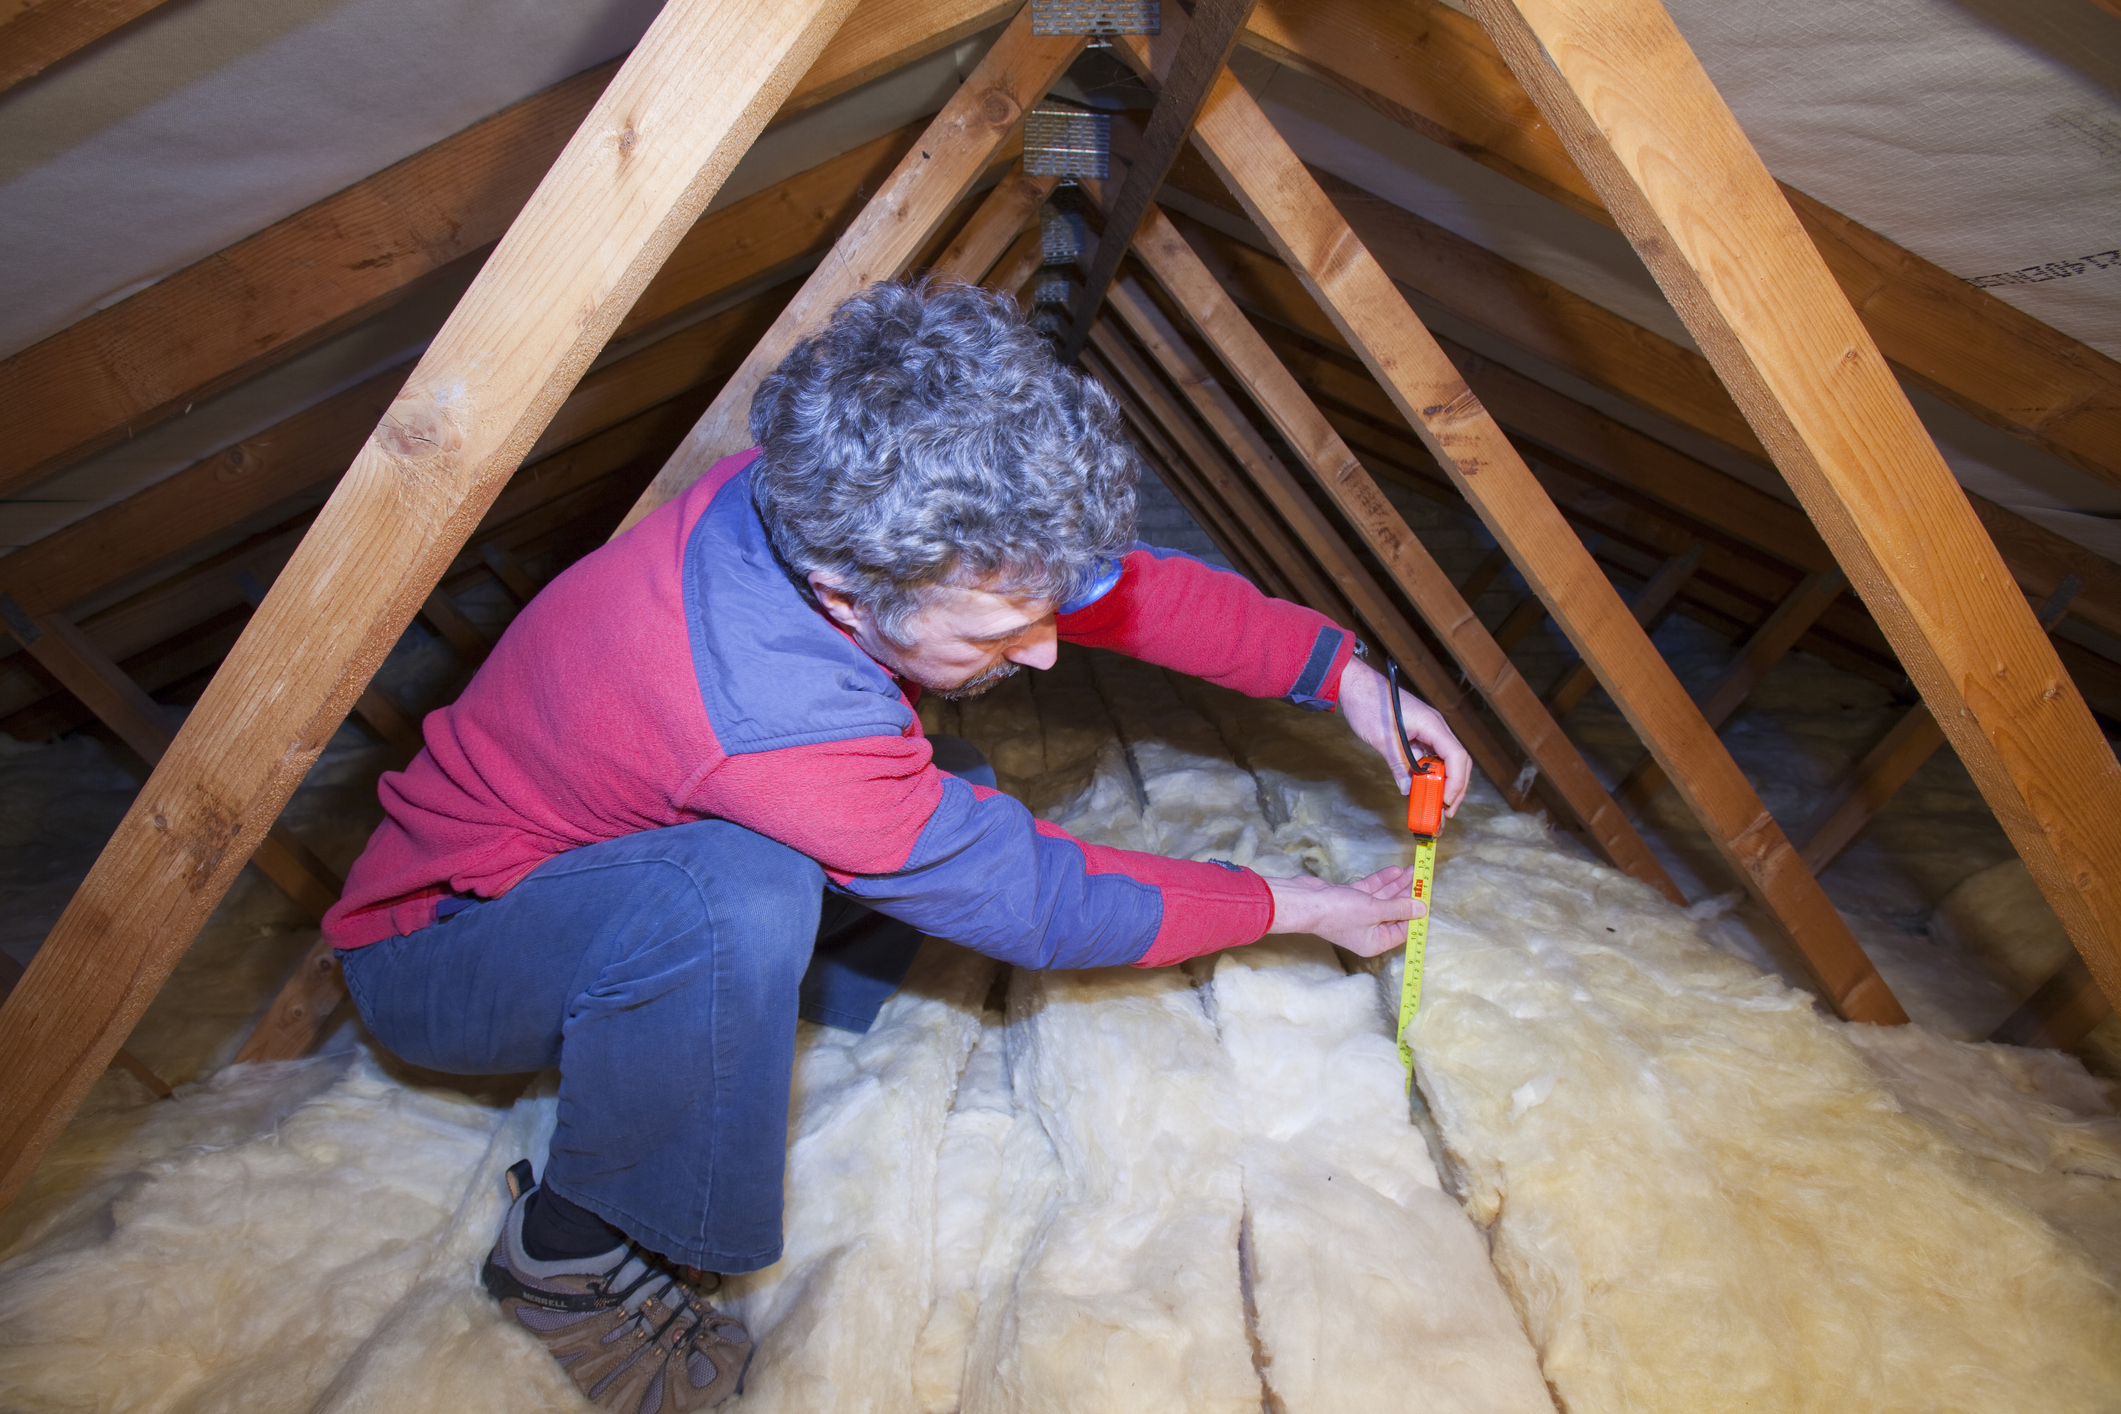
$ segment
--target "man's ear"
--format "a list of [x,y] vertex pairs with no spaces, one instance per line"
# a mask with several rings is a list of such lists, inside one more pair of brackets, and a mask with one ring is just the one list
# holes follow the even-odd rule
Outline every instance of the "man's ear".
[[820,573],[812,572],[807,576],[808,582],[819,604],[833,620],[852,633],[867,627],[869,616],[859,603],[842,588]]

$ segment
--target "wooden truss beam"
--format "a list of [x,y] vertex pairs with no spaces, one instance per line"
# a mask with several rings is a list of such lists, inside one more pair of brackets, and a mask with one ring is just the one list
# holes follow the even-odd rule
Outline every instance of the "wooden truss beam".
[[10,1200],[112,1055],[462,543],[658,265],[708,201],[852,6],[850,0],[801,4],[760,0],[681,0],[661,12],[467,292],[231,653],[0,1014],[0,1069],[11,1081],[0,1101],[0,1202]]
[[1905,1015],[1816,881],[1802,866],[1772,816],[1523,462],[1389,280],[1241,85],[1225,74],[1196,127],[1195,141],[1216,171],[1376,375],[1434,456],[1473,504],[1676,784],[1711,839],[1755,898],[1787,929],[1831,1006],[1849,1018],[1900,1023]]
[[1023,113],[1036,103],[1084,47],[1083,36],[1036,36],[1027,3],[853,222],[737,372],[726,383],[698,425],[621,524],[621,531],[676,495],[723,457],[749,446],[748,419],[752,397],[760,383],[800,339],[821,325],[842,301],[873,282],[898,275],[973,184],[1006,140],[1017,134]]
[[1104,200],[1104,236],[1073,299],[1070,324],[1061,349],[1062,362],[1074,361],[1139,228],[1173,163],[1184,149],[1202,103],[1230,57],[1256,0],[1195,0],[1188,23],[1166,30],[1170,44],[1151,43],[1152,65],[1158,77],[1158,95],[1124,180]]
[[[1915,384],[2094,476],[2121,483],[2121,364],[1786,186],[1782,193],[1881,350]],[[1605,224],[1618,225],[1606,202],[1476,23],[1437,0],[1260,0],[1243,40],[1247,46],[1350,93],[1400,122]]]
[[[476,257],[501,236],[616,71],[607,63],[550,87],[0,362],[0,494],[28,484],[293,354],[385,307],[460,257]],[[987,0],[864,0],[784,101],[777,117],[789,116],[891,68],[947,46],[1002,19],[1015,5]],[[799,196],[775,219],[756,213],[754,232],[805,214]],[[673,278],[682,280],[691,262],[674,252]],[[644,302],[649,309],[668,303],[659,291]]]
[[[1653,634],[1699,566],[1705,548],[1698,540],[1660,564],[1627,604],[1631,615],[1647,634]],[[1587,663],[1579,661],[1566,670],[1544,698],[1547,707],[1557,721],[1566,717],[1596,685],[1596,675]]]
[[[1326,582],[1312,570],[1307,558],[1298,555],[1285,562],[1261,547],[1266,543],[1253,522],[1207,489],[1204,476],[1164,433],[1157,420],[1113,369],[1091,348],[1082,355],[1083,366],[1118,402],[1137,445],[1194,518],[1210,534],[1232,563],[1272,596],[1308,605],[1344,624],[1355,619],[1337,595],[1326,592]],[[1316,600],[1296,585],[1289,571],[1299,566],[1314,577],[1319,590]]]
[[[1614,865],[1680,903],[1683,895],[1442,570],[1317,409],[1159,210],[1152,207],[1134,243],[1136,252],[1258,404],[1327,495],[1370,548],[1527,754],[1584,826],[1588,840]],[[1124,281],[1112,290],[1113,305],[1160,358],[1183,369],[1182,388],[1220,389],[1154,307]],[[1294,501],[1310,507],[1309,498],[1277,460],[1239,457],[1287,519]],[[1257,435],[1230,407],[1211,420],[1225,441]],[[1495,785],[1522,791],[1530,782],[1496,779]]]
[[[1182,343],[1141,319],[1142,311],[1154,309],[1124,283],[1112,287],[1110,303],[1141,337],[1153,357],[1249,479],[1249,487],[1238,477],[1221,491],[1225,504],[1235,507],[1264,498],[1294,533],[1294,544],[1278,535],[1265,513],[1248,509],[1245,516],[1267,542],[1277,563],[1292,572],[1309,557],[1413,681],[1417,689],[1446,720],[1474,760],[1516,808],[1524,808],[1523,787],[1516,783],[1514,761],[1458,689],[1449,670],[1430,650],[1318,508],[1302,495],[1292,476]],[[1095,346],[1140,395],[1155,398],[1153,379],[1115,330],[1101,322],[1091,329]],[[1181,432],[1183,421],[1166,413],[1166,431]],[[1220,458],[1196,448],[1196,464],[1218,462]]]
[[1484,25],[1687,321],[1866,602],[2109,998],[2121,998],[2121,766],[1991,542],[1798,220],[1666,13],[1651,0],[1474,0]]
[[0,23],[0,93],[11,88],[158,7],[165,0],[32,0],[12,7],[14,12]]
[[[1017,162],[994,188],[931,269],[938,278],[980,284],[1024,233],[1027,225],[1035,226],[1040,207],[1058,183],[1058,177],[1031,175]],[[1016,285],[1001,282],[999,287],[1013,294]]]
[[[1711,727],[1719,729],[1733,716],[1763,676],[1792,649],[1829,606],[1838,599],[1847,582],[1838,568],[1812,572],[1779,604],[1771,616],[1746,641],[1738,657],[1702,698],[1702,713]],[[1654,758],[1646,757],[1623,781],[1619,792],[1623,799],[1638,807],[1649,802],[1667,782]],[[1815,874],[1822,868],[1800,845],[1800,851]]]
[[[165,756],[173,736],[163,709],[68,620],[60,614],[29,615],[0,599],[0,608],[13,635],[107,726],[151,767]],[[257,846],[251,862],[309,915],[319,918],[339,897],[341,880],[282,825],[274,824]]]

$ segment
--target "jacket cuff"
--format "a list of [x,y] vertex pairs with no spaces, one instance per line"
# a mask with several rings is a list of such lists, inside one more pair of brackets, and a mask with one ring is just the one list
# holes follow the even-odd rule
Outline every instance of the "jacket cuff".
[[1140,967],[1169,966],[1195,957],[1256,941],[1267,934],[1274,915],[1272,897],[1264,878],[1255,872],[1220,860],[1203,863],[1167,859],[1156,880],[1164,902],[1159,930],[1146,951],[1132,965]]

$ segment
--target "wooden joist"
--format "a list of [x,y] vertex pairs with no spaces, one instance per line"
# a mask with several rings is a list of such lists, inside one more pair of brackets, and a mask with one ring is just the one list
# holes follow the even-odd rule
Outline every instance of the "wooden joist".
[[1182,153],[1201,105],[1230,56],[1256,0],[1194,0],[1187,24],[1163,31],[1169,43],[1151,42],[1151,64],[1158,77],[1158,95],[1123,181],[1104,196],[1104,235],[1088,266],[1084,284],[1076,290],[1061,351],[1062,362],[1072,362],[1079,353],[1132,240],[1176,158]]
[[[1449,579],[1336,433],[1162,214],[1153,206],[1135,241],[1135,251],[1257,403],[1306,468],[1392,577],[1544,777],[1559,792],[1597,850],[1622,870],[1681,903],[1683,895]],[[1154,307],[1123,282],[1112,291],[1112,304],[1157,353],[1186,368],[1182,386],[1213,383]],[[1310,506],[1309,497],[1278,462],[1257,457],[1262,488],[1293,524],[1290,502]],[[1522,793],[1529,781],[1503,779],[1484,761],[1482,766],[1505,794]],[[1251,429],[1244,423],[1223,434],[1226,444]]]
[[2110,1000],[2121,995],[2121,767],[1997,552],[1814,245],[1666,13],[1650,0],[1474,0],[1499,49],[1671,297],[1868,606]]
[[[1900,1023],[1905,1015],[1816,881],[1804,868],[1759,797],[1517,454],[1383,272],[1243,88],[1226,74],[1211,97],[1194,134],[1204,156],[1372,370],[1437,460],[1450,473],[1679,788],[1711,840],[1758,902],[1789,932],[1829,1004],[1849,1018]],[[1121,53],[1139,53],[1123,40]]]
[[155,770],[0,1015],[0,1069],[11,1081],[0,1101],[0,1201],[10,1200],[153,995],[440,575],[627,309],[850,9],[852,0],[679,0],[661,12],[474,281]]
[[1017,135],[1023,113],[1037,102],[1083,48],[1082,36],[1036,36],[1027,3],[854,221],[734,375],[729,378],[698,425],[621,524],[621,532],[676,495],[723,457],[749,446],[748,421],[752,397],[760,383],[803,336],[820,326],[843,300],[873,282],[898,275],[973,184],[1007,139]]
[[[548,88],[35,344],[0,363],[0,494],[15,489],[156,422],[375,313],[458,259],[475,258],[501,236],[617,70],[607,63]],[[984,0],[864,0],[774,115],[785,117],[996,22],[1015,6]],[[691,262],[680,258],[672,278],[682,281]],[[784,215],[804,215],[805,203],[795,198]]]
[[[2121,365],[1787,186],[1782,194],[1885,355],[1918,386],[2094,475],[2121,482]],[[1601,189],[1590,180],[1478,24],[1437,0],[1259,0],[1243,41],[1247,46],[1335,86],[1410,127],[1602,223],[1619,226]]]

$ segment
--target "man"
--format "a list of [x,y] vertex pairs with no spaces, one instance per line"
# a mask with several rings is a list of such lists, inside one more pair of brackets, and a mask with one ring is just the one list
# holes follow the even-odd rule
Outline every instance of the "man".
[[[411,1062],[459,1074],[561,1069],[558,1119],[543,1180],[517,1197],[484,1274],[487,1286],[601,1406],[632,1411],[703,1408],[727,1397],[750,1352],[741,1324],[704,1304],[675,1270],[751,1271],[778,1259],[788,1095],[797,1016],[865,1030],[925,932],[1027,967],[1160,966],[1278,932],[1315,933],[1372,956],[1394,944],[1412,910],[1404,869],[1344,887],[1083,844],[996,792],[962,742],[931,752],[912,705],[920,691],[969,696],[1024,667],[1051,667],[1059,639],[1112,648],[1249,693],[1333,707],[1404,776],[1383,684],[1322,615],[1264,597],[1242,578],[1132,541],[1137,463],[1104,391],[1060,366],[1010,302],[968,287],[886,285],[853,297],[758,390],[750,422],[759,450],[724,460],[684,494],[556,579],[515,621],[461,698],[425,721],[426,750],[379,788],[387,812],[325,924],[372,1034]],[[1402,703],[1414,736],[1446,760],[1456,808],[1469,762],[1438,716],[1409,696]]]

